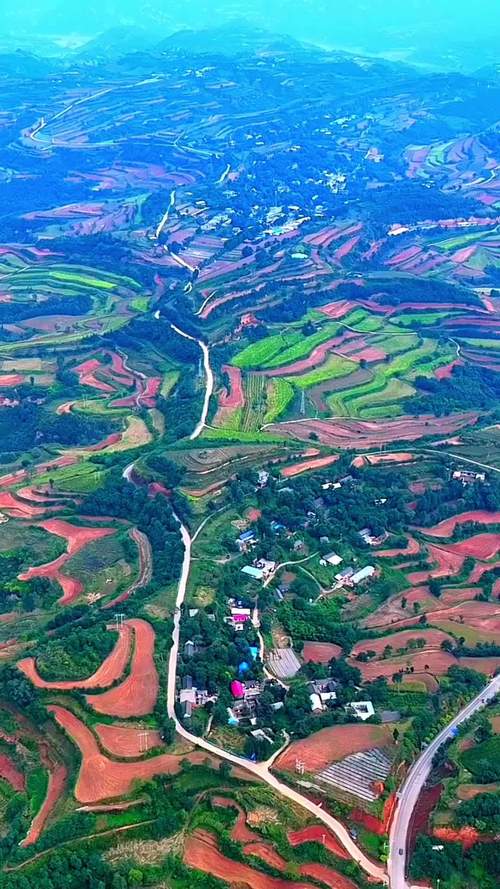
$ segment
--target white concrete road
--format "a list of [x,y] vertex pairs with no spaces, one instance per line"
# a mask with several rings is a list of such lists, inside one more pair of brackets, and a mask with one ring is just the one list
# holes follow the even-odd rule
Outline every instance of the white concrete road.
[[431,770],[433,757],[437,751],[446,740],[452,736],[452,731],[469,718],[500,692],[500,675],[492,680],[473,701],[466,705],[463,709],[449,724],[426,748],[410,769],[403,786],[398,795],[398,805],[390,833],[390,851],[388,863],[389,884],[392,889],[407,889],[410,885],[406,878],[407,856],[407,840],[411,817],[419,797]]
[[[388,875],[383,867],[366,856],[354,842],[345,826],[315,803],[280,781],[269,771],[277,755],[265,762],[255,763],[249,760],[232,754],[204,739],[191,734],[177,718],[175,710],[177,665],[180,635],[181,607],[184,603],[191,564],[191,549],[192,541],[188,530],[178,518],[184,549],[183,564],[177,592],[171,650],[169,656],[167,687],[167,710],[169,717],[174,720],[177,732],[192,745],[200,747],[213,755],[245,770],[264,782],[278,793],[307,810],[333,832],[350,855],[370,877],[389,885],[393,889],[409,889],[405,875],[406,865],[406,848],[410,819],[420,793],[430,772],[433,756],[454,728],[467,719],[500,691],[500,676],[496,677],[429,745],[411,768],[399,796],[398,806],[390,834],[390,854],[388,864]],[[205,396],[201,416],[190,437],[193,441],[199,436],[206,423],[209,401],[214,387],[214,379],[207,345],[174,325],[170,325],[179,335],[197,342],[203,353],[206,382]],[[132,482],[133,463],[123,471],[123,477]]]
[[202,352],[203,356],[204,368],[206,380],[204,400],[200,419],[190,436],[190,440],[194,440],[198,438],[206,424],[207,417],[210,399],[214,388],[214,378],[210,363],[210,359],[208,346],[201,340],[188,334],[175,325],[171,324],[172,329],[181,336],[198,344]]
[[191,539],[187,528],[179,521],[184,548],[184,558],[178,587],[174,617],[174,627],[172,637],[172,645],[169,656],[167,687],[167,710],[169,717],[174,720],[178,734],[194,746],[200,747],[213,755],[245,770],[266,783],[278,793],[306,809],[335,834],[352,858],[357,861],[364,871],[372,877],[382,882],[388,881],[383,867],[369,859],[356,845],[344,825],[316,804],[281,782],[268,770],[274,761],[274,756],[267,762],[255,763],[247,759],[233,755],[202,738],[192,735],[177,718],[175,711],[176,689],[176,677],[180,632],[181,608],[184,601],[191,564]]

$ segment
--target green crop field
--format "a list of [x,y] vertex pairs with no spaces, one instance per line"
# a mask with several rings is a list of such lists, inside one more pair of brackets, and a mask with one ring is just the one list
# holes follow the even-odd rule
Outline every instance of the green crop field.
[[480,349],[493,350],[500,350],[500,341],[497,339],[482,339],[468,338],[464,339],[460,337],[461,341],[469,346]]
[[450,317],[451,313],[438,312],[405,312],[400,316],[392,317],[391,322],[392,324],[404,327],[413,326],[431,326],[438,323],[445,317]]
[[291,383],[284,379],[274,378],[268,382],[266,394],[266,410],[263,420],[264,423],[272,423],[282,415],[293,400],[294,396],[294,389]]
[[[390,361],[379,364],[374,371],[373,380],[353,388],[337,392],[328,399],[328,403],[334,412],[341,416],[365,416],[364,411],[369,410],[374,407],[379,409],[383,403],[391,404],[414,393],[414,389],[403,380],[397,378],[403,378],[429,356],[438,347],[434,340],[424,340],[418,348],[411,347],[408,351],[399,354]],[[393,405],[390,410],[390,415],[395,416]],[[378,409],[376,416],[381,415]],[[389,389],[389,382],[393,383]]]
[[104,474],[104,470],[97,465],[87,461],[83,461],[73,466],[63,467],[59,468],[45,475],[39,476],[38,483],[48,483],[51,477],[54,481],[54,486],[64,491],[79,493],[88,493],[97,489],[102,482]]
[[353,328],[361,332],[365,332],[367,333],[379,330],[384,324],[383,320],[370,314],[367,310],[360,308],[352,311],[339,322],[340,325]]
[[[389,380],[385,386],[378,392],[374,392],[353,400],[350,405],[357,415],[364,418],[384,416],[396,416],[402,412],[400,407],[394,403],[406,397],[412,396],[415,392],[413,387],[402,381],[393,378]],[[390,413],[384,413],[384,405],[389,412]]]
[[178,381],[180,376],[180,371],[172,370],[168,370],[164,375],[160,391],[160,393],[163,397],[167,397],[174,388]]
[[272,335],[249,345],[235,356],[232,360],[232,364],[242,369],[259,368],[269,361],[275,356],[291,346],[303,340],[302,334],[298,331],[293,331],[285,334],[278,334]]
[[281,367],[306,357],[312,353],[313,349],[317,346],[338,335],[340,329],[338,324],[327,323],[319,330],[308,336],[302,336],[298,342],[283,350],[276,356],[261,366],[269,368]]
[[302,375],[286,377],[284,379],[301,389],[306,389],[319,383],[345,376],[349,374],[357,368],[357,364],[351,360],[338,356],[331,355],[324,364]]
[[262,424],[266,409],[266,383],[265,378],[256,374],[248,374],[244,380],[245,402],[242,412],[241,421],[241,429],[246,432],[259,429]]
[[395,355],[416,348],[421,341],[417,334],[413,334],[387,333],[385,330],[381,336],[370,339],[370,344],[385,351],[389,355]]

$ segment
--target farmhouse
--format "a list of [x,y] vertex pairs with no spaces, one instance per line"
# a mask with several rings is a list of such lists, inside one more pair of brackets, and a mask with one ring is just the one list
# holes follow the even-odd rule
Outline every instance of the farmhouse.
[[335,579],[340,583],[349,585],[352,577],[354,573],[354,569],[350,566],[348,566],[341,571],[335,575]]
[[328,703],[336,700],[337,696],[336,690],[337,688],[337,683],[330,679],[325,679],[321,680],[313,680],[309,685],[311,708],[312,712],[317,712],[325,710]]
[[372,546],[377,546],[381,544],[387,536],[385,533],[377,537],[373,534],[371,528],[365,527],[358,532],[358,536],[362,539],[365,544]]
[[361,582],[373,576],[375,572],[375,566],[368,565],[351,575],[350,581],[352,585],[356,585]]
[[341,484],[340,482],[336,482],[330,481],[331,482],[326,482],[321,485],[322,489],[325,490],[336,490],[341,488]]
[[371,701],[364,701],[360,702],[351,702],[348,706],[357,718],[363,721],[365,721],[374,715],[375,711],[373,705]]
[[463,485],[470,484],[476,482],[486,482],[486,474],[483,472],[477,472],[466,470],[454,470],[452,476],[453,480],[457,480],[461,481]]
[[254,546],[257,542],[256,534],[254,530],[248,530],[239,535],[236,541],[236,544],[240,552],[246,552],[250,548]]
[[261,488],[265,487],[267,485],[269,478],[269,474],[270,473],[265,470],[260,470],[258,473],[258,487]]
[[243,629],[245,622],[251,619],[251,608],[235,605],[230,605],[230,616],[226,618],[226,622],[232,626],[232,628],[239,631]]
[[324,566],[324,565],[328,564],[335,567],[342,563],[343,559],[339,555],[334,552],[332,552],[322,556],[324,557],[320,560],[320,564]]

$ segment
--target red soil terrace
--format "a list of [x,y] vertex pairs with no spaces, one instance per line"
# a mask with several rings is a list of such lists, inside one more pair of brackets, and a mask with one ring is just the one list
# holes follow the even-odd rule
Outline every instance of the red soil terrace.
[[26,847],[35,844],[38,840],[42,832],[46,822],[55,806],[62,794],[66,783],[67,773],[66,767],[62,763],[57,763],[50,772],[46,795],[42,805],[39,811],[33,819],[26,837],[19,845]]
[[[391,644],[395,652],[398,648],[406,647],[410,640],[420,639],[424,639],[426,643],[426,652],[430,648],[439,647],[443,641],[452,639],[450,635],[438,629],[429,629],[425,628],[419,629],[415,628],[410,630],[405,630],[388,635],[382,638],[362,640],[356,643],[352,650],[352,656],[355,657],[360,653],[368,650],[375,651],[377,656],[381,656],[387,644]],[[408,653],[413,655],[413,651]]]
[[84,723],[71,712],[57,705],[51,705],[47,708],[54,714],[57,722],[80,749],[82,760],[75,788],[75,798],[82,803],[93,803],[127,794],[135,781],[148,780],[158,774],[176,774],[181,768],[182,758],[186,758],[197,764],[203,763],[207,756],[201,751],[192,753],[184,757],[166,754],[137,762],[116,762],[101,754],[94,736]]
[[479,832],[474,827],[466,826],[459,829],[445,828],[445,827],[433,829],[433,836],[440,840],[451,842],[460,842],[465,850],[472,847],[479,840],[480,836]]
[[398,440],[415,440],[419,438],[438,434],[445,435],[453,433],[467,425],[477,422],[477,414],[463,413],[440,418],[429,415],[418,417],[406,417],[378,422],[349,419],[324,420],[312,419],[305,422],[295,421],[273,424],[268,428],[272,432],[286,433],[301,440],[309,440],[311,433],[315,433],[321,443],[338,448],[371,448]]
[[409,573],[407,576],[409,582],[413,584],[418,584],[427,582],[432,577],[438,578],[459,573],[461,569],[466,556],[458,552],[449,551],[435,545],[428,545],[428,560],[432,563],[437,563],[437,567],[426,570]]
[[19,575],[19,580],[29,580],[34,577],[47,577],[58,582],[63,590],[63,595],[58,602],[65,605],[70,603],[84,590],[81,582],[62,574],[61,569],[70,558],[91,542],[115,533],[114,529],[108,528],[100,528],[78,527],[60,519],[50,519],[39,523],[39,526],[50,533],[63,537],[67,540],[67,551],[52,562],[39,566],[29,568],[26,572]]
[[409,537],[407,546],[402,548],[396,548],[380,550],[376,552],[377,557],[394,557],[400,555],[406,555],[410,556],[417,555],[420,551],[420,544],[413,537]]
[[109,384],[98,379],[94,374],[99,370],[104,370],[105,368],[98,359],[89,359],[74,368],[74,371],[78,376],[80,384],[92,387],[106,393],[115,393],[115,388]]
[[122,676],[130,656],[134,620],[124,622],[118,631],[119,637],[113,649],[94,673],[86,679],[70,681],[46,681],[38,674],[34,657],[28,657],[18,662],[17,667],[38,688],[58,690],[67,690],[97,688],[104,688],[110,685]]
[[310,884],[302,882],[291,883],[285,879],[273,877],[254,869],[248,865],[228,858],[219,851],[215,837],[206,831],[202,830],[195,830],[186,840],[184,848],[184,861],[188,866],[212,875],[227,883],[236,884],[245,884],[255,889],[290,889],[291,884],[296,889],[312,889]]
[[87,703],[97,712],[106,715],[124,718],[135,716],[144,716],[152,712],[156,702],[159,686],[158,675],[154,661],[154,654],[155,634],[151,625],[142,619],[135,619],[129,622],[133,626],[135,634],[134,647],[134,652],[131,663],[130,673],[121,684],[101,694],[86,696]]
[[0,492],[0,510],[5,511],[13,517],[27,519],[38,517],[44,515],[47,511],[47,507],[35,507],[20,501],[10,492]]
[[21,385],[25,381],[25,377],[21,375],[17,374],[8,374],[6,375],[0,374],[0,388],[15,387]]
[[284,871],[287,869],[287,863],[272,846],[272,845],[264,841],[255,841],[244,846],[243,850],[246,856],[255,856],[277,870]]
[[299,869],[300,875],[309,876],[333,889],[356,889],[356,884],[346,877],[328,866],[314,862],[301,865]]
[[339,840],[322,825],[311,825],[292,832],[288,833],[288,840],[292,846],[295,846],[310,842],[317,842],[322,844],[331,852],[341,858],[349,859],[349,855],[341,844]]
[[258,835],[247,826],[246,819],[246,814],[242,807],[234,800],[226,797],[214,796],[211,801],[213,805],[224,808],[232,808],[238,811],[238,817],[231,831],[231,838],[238,842],[254,842],[258,839]]
[[281,476],[288,478],[293,477],[307,471],[323,468],[333,464],[339,459],[339,455],[331,455],[323,457],[319,457],[290,465],[281,470]]
[[394,814],[396,809],[397,799],[395,794],[391,794],[385,801],[382,820],[368,813],[362,809],[354,809],[351,813],[351,819],[373,833],[380,835],[387,833]]
[[221,370],[228,375],[230,388],[229,393],[224,389],[223,393],[219,396],[219,407],[236,409],[244,406],[245,402],[242,380],[242,374],[240,368],[234,367],[230,365],[223,365]]
[[319,345],[314,348],[309,356],[305,358],[280,367],[262,371],[262,374],[268,377],[295,375],[304,373],[320,365],[324,362],[328,352],[344,343],[348,339],[355,337],[354,333],[350,331],[341,336],[334,337]]
[[[450,666],[459,664],[457,659],[448,652],[437,650],[409,652],[401,656],[384,660],[376,660],[365,663],[352,661],[360,670],[365,681],[372,681],[380,676],[390,679],[395,673],[401,671],[405,672],[407,666],[411,665],[414,669],[414,674],[408,674],[412,676],[418,673],[430,673],[438,676],[446,674]],[[477,659],[479,669],[481,659]]]
[[449,364],[440,367],[436,369],[434,374],[435,378],[439,380],[451,378],[452,374],[455,367],[463,365],[463,363],[460,359],[456,359]]
[[103,724],[99,724],[94,727],[101,744],[108,752],[117,757],[124,757],[137,758],[152,749],[162,746],[162,742],[158,731],[150,729],[144,730],[137,726],[122,726]]
[[313,662],[323,664],[329,663],[332,658],[338,658],[342,653],[342,649],[339,645],[332,643],[306,641],[303,646],[302,655],[304,662]]

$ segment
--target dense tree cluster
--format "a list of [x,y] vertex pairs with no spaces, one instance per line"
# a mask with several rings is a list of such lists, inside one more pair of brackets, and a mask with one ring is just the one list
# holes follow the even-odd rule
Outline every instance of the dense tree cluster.
[[85,678],[95,672],[110,652],[116,640],[112,633],[107,631],[104,624],[96,624],[89,618],[75,627],[67,624],[58,630],[57,635],[53,635],[44,642],[37,655],[37,668],[44,679],[48,681],[57,680],[77,680]]
[[120,469],[115,469],[108,472],[104,485],[95,492],[86,497],[82,510],[89,515],[110,515],[126,519],[133,523],[148,536],[153,552],[153,579],[157,584],[168,582],[178,577],[183,557],[183,549],[180,543],[179,526],[168,500],[162,496],[150,498],[146,487],[131,486],[122,476]]
[[432,377],[416,376],[415,383],[418,392],[417,396],[406,400],[405,407],[409,413],[416,415],[427,414],[433,414],[437,416],[447,415],[455,411],[471,410],[497,410],[500,398],[500,375],[485,368],[468,366],[455,366],[451,376],[446,379],[437,380]]

